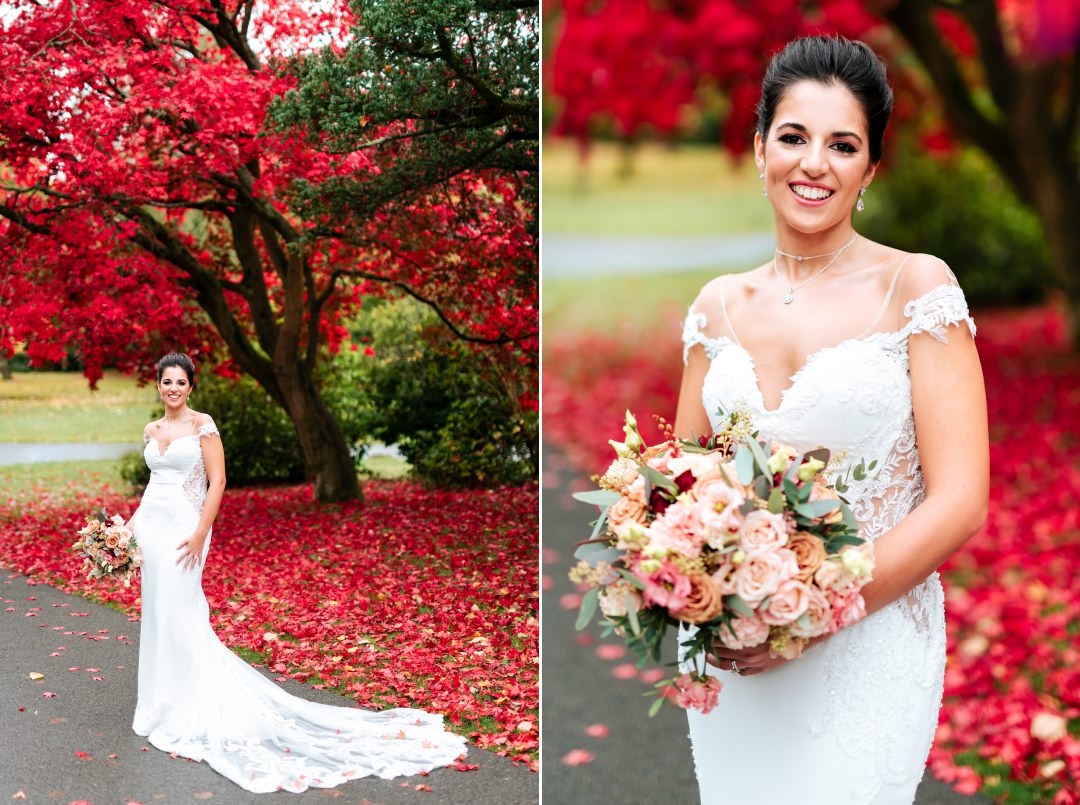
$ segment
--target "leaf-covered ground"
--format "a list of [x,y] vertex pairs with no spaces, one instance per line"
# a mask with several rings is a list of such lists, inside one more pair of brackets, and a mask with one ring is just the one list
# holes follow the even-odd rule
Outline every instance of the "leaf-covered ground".
[[[227,491],[215,528],[203,584],[212,612],[212,623],[220,638],[249,661],[266,663],[281,675],[335,690],[368,707],[414,706],[446,714],[449,727],[487,748],[534,766],[538,747],[538,501],[536,485],[487,491],[445,492],[405,482],[378,481],[367,484],[365,504],[314,504],[309,485]],[[138,585],[105,587],[86,581],[70,546],[90,507],[101,504],[129,516],[137,500],[117,494],[74,503],[69,496],[25,492],[0,499],[0,526],[7,541],[0,565],[134,613],[139,613]]]
[[[975,313],[980,333],[976,339],[986,379],[991,430],[991,504],[988,522],[944,567],[949,644],[944,704],[929,764],[934,774],[965,793],[978,790],[1003,802],[1066,805],[1080,801],[1080,657],[1080,461],[1080,357],[1068,349],[1060,316],[1047,309]],[[587,474],[601,471],[612,456],[606,439],[620,439],[623,409],[633,407],[647,440],[658,436],[647,415],[654,412],[673,419],[681,365],[678,321],[668,321],[655,331],[595,334],[558,331],[546,339],[544,391],[545,435]]]

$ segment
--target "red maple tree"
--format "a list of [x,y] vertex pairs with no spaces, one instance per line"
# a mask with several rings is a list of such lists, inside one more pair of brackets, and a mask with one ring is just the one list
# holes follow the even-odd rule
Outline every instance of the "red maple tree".
[[0,90],[7,100],[0,113],[0,355],[23,341],[33,363],[57,360],[74,344],[93,385],[107,364],[146,374],[161,353],[176,348],[255,378],[290,415],[315,478],[316,495],[324,501],[359,497],[355,469],[340,428],[326,407],[315,379],[317,366],[346,336],[340,320],[369,294],[407,292],[432,306],[460,336],[477,342],[507,345],[534,367],[537,343],[536,252],[531,206],[523,198],[524,179],[512,172],[477,169],[385,200],[362,216],[342,220],[304,214],[298,191],[332,179],[363,183],[409,153],[408,119],[369,125],[366,138],[391,142],[390,147],[334,152],[314,132],[272,124],[267,110],[296,83],[289,60],[322,47],[341,48],[359,25],[345,2],[314,4],[293,0],[180,0],[168,3],[117,2],[43,3],[21,0],[8,13],[0,43]]

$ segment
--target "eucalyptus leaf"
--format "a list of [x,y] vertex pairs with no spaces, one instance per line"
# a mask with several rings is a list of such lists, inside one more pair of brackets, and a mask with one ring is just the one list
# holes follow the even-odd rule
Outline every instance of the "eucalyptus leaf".
[[842,547],[849,545],[862,545],[866,540],[856,535],[841,534],[829,537],[826,544],[826,549],[828,553],[836,553]]
[[655,717],[663,705],[665,700],[663,696],[658,696],[649,709],[648,713],[649,717]]
[[[590,566],[595,567],[604,562],[609,564],[621,558],[625,554],[624,550],[613,547],[607,547],[600,550],[589,551],[584,554],[580,553],[581,548],[575,551],[574,558],[587,562]],[[582,548],[587,546],[583,545]]]
[[735,461],[736,472],[740,482],[744,484],[750,484],[754,477],[753,464],[753,455],[749,448],[743,446],[736,452]]
[[817,449],[805,452],[804,458],[814,458],[822,462],[827,467],[829,463],[831,455],[829,450],[826,448],[817,448]]
[[627,617],[630,628],[633,634],[640,635],[641,631],[640,623],[637,614],[636,603],[632,594],[629,590],[624,590],[624,597],[627,613]]
[[768,498],[767,505],[768,511],[774,514],[779,514],[784,510],[785,502],[785,494],[779,489],[773,489]]
[[768,460],[761,446],[756,439],[748,439],[747,443],[752,453],[756,463],[762,473],[769,478],[771,483],[772,474],[768,466]]
[[793,507],[795,512],[805,518],[810,519],[815,519],[817,515],[809,503],[800,503]]
[[840,508],[841,504],[839,500],[827,500],[821,500],[813,501],[803,504],[813,510],[816,516],[820,517],[835,511]]
[[742,598],[737,595],[724,596],[724,603],[727,608],[743,616],[752,616],[755,614],[753,610]]
[[608,549],[610,546],[607,540],[591,540],[581,543],[575,550],[574,557],[579,559],[588,554],[603,550]]
[[596,539],[602,531],[607,521],[607,515],[610,508],[604,508],[601,512],[600,516],[594,521],[590,539]]
[[630,585],[640,590],[644,590],[646,585],[634,574],[624,569],[619,569],[618,572]]
[[766,475],[760,475],[754,482],[754,492],[760,499],[765,500],[769,497],[772,488],[771,477]]
[[618,501],[621,497],[619,493],[609,490],[592,490],[588,491],[578,492],[572,494],[573,499],[586,503],[596,505],[602,508],[610,505]]
[[641,468],[643,473],[653,486],[659,487],[673,494],[678,494],[678,487],[672,480],[654,468],[643,464]]
[[578,616],[575,625],[575,629],[579,631],[583,629],[587,626],[594,616],[598,606],[599,588],[592,588],[583,596]]

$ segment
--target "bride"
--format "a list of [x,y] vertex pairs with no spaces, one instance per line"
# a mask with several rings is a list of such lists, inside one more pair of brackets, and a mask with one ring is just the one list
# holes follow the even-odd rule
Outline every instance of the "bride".
[[[754,147],[764,193],[775,210],[776,258],[752,271],[711,280],[692,304],[683,332],[685,365],[675,429],[684,438],[716,427],[720,409],[748,406],[761,435],[805,451],[824,444],[842,460],[834,472],[848,477],[848,497],[863,535],[875,542],[875,579],[863,589],[868,617],[826,639],[820,637],[793,661],[770,657],[768,649],[715,644],[709,660],[725,681],[719,704],[709,715],[689,711],[690,736],[702,802],[708,805],[911,804],[937,727],[945,663],[944,597],[936,569],[982,525],[987,511],[989,462],[985,394],[968,305],[950,269],[930,255],[904,253],[861,237],[852,225],[882,154],[883,136],[893,103],[883,64],[865,44],[840,38],[810,37],[794,41],[772,59],[763,82]],[[859,461],[878,464],[865,478],[851,477]]]
[[151,471],[150,481],[130,524],[142,553],[142,610],[137,699],[133,730],[159,749],[206,763],[244,788],[252,792],[303,791],[310,787],[327,788],[368,775],[386,778],[419,773],[449,763],[467,750],[464,738],[442,730],[442,717],[409,708],[378,712],[313,703],[288,694],[222,645],[209,624],[209,608],[201,587],[202,569],[210,548],[212,527],[226,486],[223,447],[213,419],[188,407],[188,399],[195,386],[195,366],[186,354],[164,356],[157,365],[157,384],[166,415],[144,428],[145,459]]

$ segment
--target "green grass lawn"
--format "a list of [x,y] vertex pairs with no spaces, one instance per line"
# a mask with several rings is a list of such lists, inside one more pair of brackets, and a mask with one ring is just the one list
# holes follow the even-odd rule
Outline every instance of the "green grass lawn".
[[90,391],[85,377],[76,372],[15,372],[10,380],[0,380],[0,441],[27,443],[48,443],[69,442],[84,443],[137,442],[150,415],[156,396],[152,386],[139,388],[136,379],[107,370],[96,391]]
[[772,231],[773,217],[772,207],[760,195],[758,173],[750,154],[737,164],[719,147],[683,145],[675,148],[653,143],[638,145],[630,161],[632,172],[628,177],[619,173],[625,162],[621,147],[611,143],[594,143],[583,162],[575,144],[549,138],[544,143],[542,171],[543,191],[543,232],[547,234],[662,235],[706,235]]
[[45,462],[0,466],[0,499],[31,497],[47,493],[55,498],[67,501],[78,502],[99,497],[104,492],[128,493],[129,487],[119,474],[120,462],[113,460],[98,461],[75,461]]

